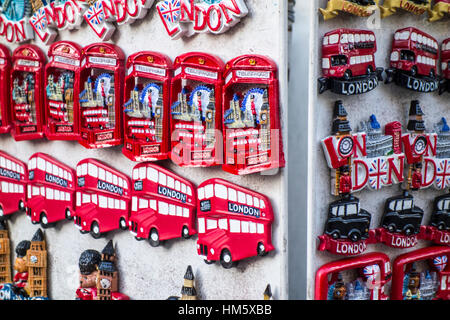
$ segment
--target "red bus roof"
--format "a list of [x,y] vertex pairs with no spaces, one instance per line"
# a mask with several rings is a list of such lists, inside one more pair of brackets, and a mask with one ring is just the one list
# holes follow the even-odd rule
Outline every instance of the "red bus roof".
[[[376,38],[374,32],[367,30],[342,28],[344,29],[337,29],[329,32],[324,35],[322,45],[322,55],[324,56],[332,54],[344,53],[349,52],[360,52],[360,54],[366,53],[367,54],[374,54],[377,50]],[[347,35],[346,38],[342,36]]]
[[47,154],[38,152],[38,153],[33,154],[30,158],[28,162],[28,171],[35,170],[33,171],[39,170],[48,173],[52,175],[66,180],[73,183],[75,176],[75,170],[69,166],[59,161],[51,156]]
[[22,161],[18,159],[3,151],[0,151],[0,169],[4,169],[18,173],[24,176],[24,179],[27,179],[27,164]]
[[[272,222],[274,218],[271,203],[268,197],[262,194],[219,178],[214,178],[205,181],[198,186],[197,191],[197,198],[199,202],[206,198],[215,198],[232,202],[246,206],[263,210],[265,215],[260,217],[259,219]],[[198,215],[201,216],[202,212],[198,210]],[[210,211],[205,215],[211,215]],[[228,211],[228,207],[223,209]]]
[[450,54],[450,38],[446,39],[445,39],[442,44],[442,54]]
[[[430,35],[414,27],[409,27],[405,28],[399,29],[394,33],[393,47],[401,47],[405,46],[404,42],[410,40],[416,42],[422,43],[431,47],[437,51],[439,51],[439,47],[438,43],[436,39]],[[419,40],[424,38],[427,40]],[[421,38],[418,38],[420,34]],[[418,39],[412,39],[416,37]]]
[[369,30],[357,29],[346,28],[342,28],[340,29],[336,29],[325,33],[324,37],[327,36],[335,34],[340,34],[338,35],[345,34],[373,34],[374,36],[374,32]]

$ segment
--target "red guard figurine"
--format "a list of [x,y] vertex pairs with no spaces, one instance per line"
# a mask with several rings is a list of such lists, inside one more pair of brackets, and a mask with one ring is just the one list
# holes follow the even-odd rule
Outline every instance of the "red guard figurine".
[[80,123],[80,144],[90,149],[101,148],[119,145],[123,143],[122,130],[122,117],[125,55],[119,47],[108,43],[95,43],[85,47],[82,52],[85,56],[81,67],[80,84],[81,85],[79,97]]
[[172,71],[172,63],[169,57],[159,53],[147,51],[143,51],[134,54],[128,58],[126,67],[129,72],[125,80],[124,128],[125,136],[124,146],[122,150],[125,156],[134,161],[152,161],[168,159],[170,141],[169,128],[170,90]]
[[26,197],[28,178],[28,174],[27,165],[23,162],[0,150],[0,219],[6,219],[12,214],[18,211],[25,211],[26,205]]
[[60,41],[52,44],[49,49],[48,54],[50,60],[45,69],[46,92],[45,97],[46,127],[45,127],[46,137],[50,140],[79,140],[79,116],[80,112],[79,108],[80,70],[81,62],[83,59],[82,49],[78,44],[68,41]]
[[44,67],[46,60],[45,55],[37,45],[21,45],[13,51],[13,65],[11,75],[11,101],[10,108],[12,116],[13,126],[11,133],[16,141],[38,139],[44,137],[44,120],[45,116],[44,111]]
[[411,186],[412,190],[416,191],[420,189],[422,185],[423,176],[422,175],[422,164],[419,162],[414,165],[414,171],[412,175],[411,182]]
[[352,189],[352,179],[350,174],[350,170],[348,165],[345,165],[339,169],[341,173],[340,175],[339,182],[339,194],[344,196],[348,196],[350,193]]
[[10,79],[11,57],[10,52],[8,48],[4,45],[0,45],[0,83],[2,83],[0,90],[0,133],[9,133],[11,129],[11,111],[9,107],[10,103]]
[[279,101],[279,92],[277,74],[277,67],[274,61],[267,57],[259,55],[242,55],[228,62],[225,67],[224,77],[226,81],[224,88],[223,113],[223,122],[225,163],[222,167],[224,171],[240,175],[255,173],[280,167],[284,167],[285,162],[281,135]]

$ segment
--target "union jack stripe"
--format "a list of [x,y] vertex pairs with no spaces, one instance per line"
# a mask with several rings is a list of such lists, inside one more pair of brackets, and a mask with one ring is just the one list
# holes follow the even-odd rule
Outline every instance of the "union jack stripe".
[[30,19],[31,24],[41,31],[45,30],[47,28],[48,22],[46,14],[44,9],[43,7],[36,11]]
[[447,189],[450,185],[450,162],[446,159],[440,159],[442,160],[437,160],[438,164],[436,170],[436,177],[435,184],[436,182],[436,187],[442,190]]
[[160,1],[158,9],[164,18],[165,19],[171,23],[173,23],[177,22],[180,15],[180,0],[166,0],[161,2]]
[[369,166],[369,183],[372,189],[378,190],[387,184],[388,165],[388,161],[384,158],[377,158],[372,160],[371,159]]
[[433,259],[433,263],[436,268],[439,272],[442,272],[445,268],[447,264],[448,259],[446,255],[442,256],[436,257]]
[[86,12],[86,17],[90,23],[92,23],[96,25],[98,25],[104,22],[105,18],[105,16],[103,10],[103,5],[101,1],[96,1],[93,6],[89,7],[89,8]]

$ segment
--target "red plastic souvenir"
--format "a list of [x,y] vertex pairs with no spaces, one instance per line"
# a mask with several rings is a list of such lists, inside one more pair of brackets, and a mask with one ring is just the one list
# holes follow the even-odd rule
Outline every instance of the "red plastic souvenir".
[[82,48],[78,44],[68,41],[60,41],[51,45],[48,52],[49,62],[46,66],[45,71],[45,101],[46,123],[45,129],[46,137],[50,140],[79,140],[79,117],[80,113],[79,108],[80,69],[82,58]]
[[11,129],[11,118],[9,104],[10,106],[10,78],[11,58],[9,49],[5,45],[0,45],[0,83],[2,83],[0,90],[0,133],[9,133]]
[[224,171],[240,175],[253,173],[285,166],[280,124],[279,95],[279,85],[277,77],[277,68],[275,62],[268,57],[257,55],[244,55],[231,60],[226,64],[224,76],[225,80],[223,102],[223,123],[225,162],[222,167]]
[[36,153],[29,158],[28,165],[29,180],[28,185],[27,215],[32,223],[40,223],[43,228],[53,227],[56,222],[65,219],[71,220],[75,209],[75,170],[44,153]]
[[430,35],[420,30],[412,27],[396,30],[392,44],[392,49],[390,57],[390,68],[386,70],[387,76],[386,83],[394,82],[398,85],[417,92],[431,92],[436,91],[439,87],[439,82],[437,74],[439,55],[439,46],[437,40]]
[[132,234],[134,234],[137,240],[148,239],[150,244],[155,247],[165,240],[182,237],[186,239],[197,233],[196,226],[196,191],[195,187],[191,182],[168,170],[156,165],[149,163],[144,163],[136,165],[133,170],[132,181],[133,186],[132,193],[132,200],[131,213],[129,221],[129,227]]
[[[393,274],[391,292],[391,300],[450,300],[450,268],[448,262],[448,257],[450,254],[450,247],[444,247],[436,246],[424,248],[409,252],[398,257],[393,264]],[[420,272],[417,268],[426,266],[428,262],[428,268]]]
[[441,59],[441,65],[442,75],[444,79],[443,83],[441,84],[440,93],[442,93],[445,91],[450,92],[450,38],[447,39],[442,42]]
[[170,157],[173,162],[180,166],[197,167],[203,167],[219,165],[223,163],[222,137],[221,133],[222,127],[222,90],[223,82],[222,75],[224,64],[218,57],[203,53],[191,52],[179,56],[175,59],[174,72],[171,89],[171,150]]
[[0,152],[0,219],[5,218],[18,211],[25,211],[26,195],[26,187],[28,180],[28,174],[27,165],[20,160],[13,157],[5,152],[1,151]]
[[118,46],[107,43],[94,43],[83,48],[82,52],[85,56],[82,62],[80,78],[80,91],[79,99],[80,121],[80,143],[87,148],[91,149],[108,147],[122,144],[123,140],[122,133],[123,126],[122,121],[123,94],[124,80],[124,66],[125,56],[122,50]]
[[433,206],[433,210],[429,222],[428,226],[426,228],[427,236],[427,240],[430,240],[439,245],[450,245],[450,195],[449,193],[439,196],[434,199]]
[[263,256],[275,249],[272,243],[272,224],[274,217],[270,201],[266,196],[251,190],[247,189],[224,180],[215,178],[203,182],[197,189],[197,214],[198,220],[197,227],[198,233],[197,250],[199,255],[203,257],[206,263],[220,262],[223,267],[227,269],[236,265],[239,260],[254,256]]
[[128,230],[129,204],[131,195],[130,188],[130,181],[129,177],[122,173],[95,159],[84,159],[78,163],[76,171],[77,176],[76,197],[76,211],[74,217],[74,222],[81,233],[85,233],[90,232],[94,238],[99,238],[102,234],[112,230],[119,229]]
[[[389,257],[382,253],[369,253],[356,257],[332,262],[320,267],[316,273],[315,284],[315,300],[387,300],[388,296],[384,292],[384,286],[390,281],[391,275],[391,269]],[[351,270],[357,271],[357,277],[353,281],[345,283],[341,273],[348,272]]]
[[43,126],[45,118],[44,109],[44,67],[46,60],[45,55],[37,45],[21,45],[13,51],[13,63],[10,82],[11,90],[11,100],[10,109],[12,116],[13,127],[11,133],[16,141],[38,139],[44,137]]
[[335,93],[343,95],[352,95],[366,93],[376,88],[379,82],[383,80],[382,76],[383,68],[376,68],[375,61],[375,54],[377,50],[376,38],[374,32],[368,30],[348,29],[338,29],[329,32],[324,35],[322,45],[322,71],[323,77],[319,79],[319,93],[322,93],[328,89]]
[[168,157],[170,140],[169,131],[170,90],[172,71],[172,62],[167,56],[159,53],[147,51],[143,51],[134,54],[128,58],[126,67],[128,71],[125,81],[124,128],[124,146],[122,150],[125,156],[134,161],[153,161],[167,159]]

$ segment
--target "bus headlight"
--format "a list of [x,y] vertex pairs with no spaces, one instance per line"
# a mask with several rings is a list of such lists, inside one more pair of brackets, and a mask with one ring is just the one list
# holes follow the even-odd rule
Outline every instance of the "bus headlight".
[[393,51],[391,54],[391,61],[393,61],[394,62],[399,61],[399,52],[397,51]]
[[215,252],[213,248],[211,248],[210,251],[211,254],[214,255],[214,251]]
[[142,234],[144,231],[144,230],[141,226],[140,231]]
[[322,68],[325,69],[329,69],[330,67],[330,59],[328,58],[323,58],[322,61]]
[[86,222],[83,222],[83,226],[86,226]]
[[442,70],[446,70],[447,68],[447,64],[448,63],[444,62],[442,64]]

